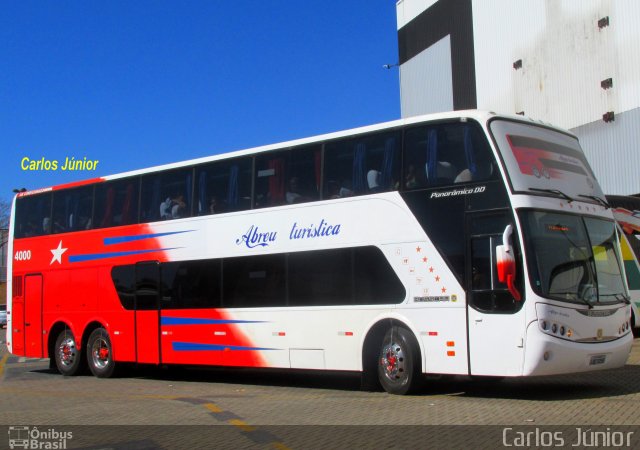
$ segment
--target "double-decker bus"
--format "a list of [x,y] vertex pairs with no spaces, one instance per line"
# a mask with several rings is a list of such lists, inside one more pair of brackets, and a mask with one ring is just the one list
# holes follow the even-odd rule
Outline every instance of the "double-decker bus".
[[[13,203],[11,224],[8,347],[13,354],[49,358],[62,374],[71,376],[87,365],[94,375],[108,378],[121,363],[210,365],[362,372],[363,385],[401,395],[417,388],[428,374],[516,377],[579,372],[624,366],[632,344],[629,304],[614,219],[575,136],[545,124],[523,118],[478,111],[461,111],[413,118],[17,194]],[[552,162],[553,169],[532,171],[522,162],[529,152]]]
[[607,195],[606,198],[613,210],[614,217],[619,226],[619,233],[626,278],[631,299],[632,313],[631,323],[636,335],[640,334],[640,222],[640,197],[635,196]]

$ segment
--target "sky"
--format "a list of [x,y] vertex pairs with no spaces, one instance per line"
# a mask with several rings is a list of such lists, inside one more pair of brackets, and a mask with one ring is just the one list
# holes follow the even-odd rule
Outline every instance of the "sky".
[[[395,2],[391,0],[350,0],[346,2],[310,0],[300,2],[235,0],[147,1],[23,1],[3,2],[0,21],[0,199],[11,200],[14,188],[34,189],[80,180],[392,120],[400,118],[398,67],[389,70],[382,67],[398,61]],[[61,171],[65,158],[84,159],[99,161],[94,171]],[[29,161],[39,160],[58,161],[58,170],[24,170]]]

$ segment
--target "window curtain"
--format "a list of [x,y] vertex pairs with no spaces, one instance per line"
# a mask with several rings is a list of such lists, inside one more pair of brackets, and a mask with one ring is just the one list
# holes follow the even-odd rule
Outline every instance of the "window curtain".
[[437,152],[438,148],[437,129],[430,129],[428,133],[427,144],[427,155],[426,172],[427,178],[430,182],[434,182],[437,178]]
[[366,147],[364,143],[357,143],[355,147],[353,162],[353,189],[355,194],[361,194],[365,192],[367,188],[366,181],[365,165],[366,159]]
[[385,140],[385,148],[383,158],[383,162],[381,178],[381,186],[382,190],[388,190],[393,188],[393,181],[394,167],[396,151],[396,137],[390,137]]
[[269,177],[268,182],[270,204],[282,204],[285,200],[285,163],[284,158],[275,158],[268,161],[268,168],[273,170],[273,175]]

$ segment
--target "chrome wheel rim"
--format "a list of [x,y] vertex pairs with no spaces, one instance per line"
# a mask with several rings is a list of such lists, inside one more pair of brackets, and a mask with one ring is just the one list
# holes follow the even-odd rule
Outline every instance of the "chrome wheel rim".
[[91,351],[92,357],[92,362],[94,366],[100,369],[104,369],[109,363],[110,359],[110,352],[109,347],[106,341],[102,336],[94,341],[92,347]]
[[392,342],[384,346],[381,353],[380,364],[383,370],[384,376],[389,380],[395,383],[400,382],[406,379],[405,362],[405,358],[404,351],[399,343]]
[[76,346],[75,341],[72,337],[65,337],[60,344],[58,348],[58,358],[61,364],[66,367],[72,366],[76,360],[77,356],[77,350]]

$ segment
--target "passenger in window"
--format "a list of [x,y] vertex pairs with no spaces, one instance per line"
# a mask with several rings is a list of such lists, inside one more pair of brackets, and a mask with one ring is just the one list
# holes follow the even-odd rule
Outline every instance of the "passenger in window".
[[175,219],[185,217],[187,212],[187,206],[184,200],[184,196],[181,194],[176,194],[172,200],[171,207],[171,218]]
[[405,176],[405,188],[408,189],[413,189],[419,186],[418,185],[418,184],[416,176],[416,170],[415,165],[411,164],[407,167],[407,173]]
[[210,200],[208,213],[211,214],[218,214],[224,212],[225,208],[223,207],[225,206],[224,202],[220,201],[216,195],[212,196]]
[[171,215],[172,201],[170,197],[167,197],[160,205],[160,216],[161,220],[166,220],[171,218]]
[[287,190],[285,194],[285,199],[288,204],[298,203],[310,201],[311,197],[305,194],[302,188],[301,183],[299,177],[292,177],[289,182]]

